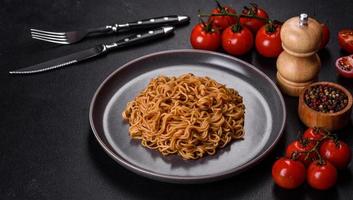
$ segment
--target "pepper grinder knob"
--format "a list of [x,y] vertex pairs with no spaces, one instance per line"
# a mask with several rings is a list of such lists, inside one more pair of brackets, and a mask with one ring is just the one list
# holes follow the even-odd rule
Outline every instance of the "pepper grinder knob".
[[308,18],[309,20],[308,14],[304,13],[302,13],[301,15],[300,13],[299,20],[299,25],[302,26],[307,26],[308,24]]
[[322,28],[319,22],[312,18],[306,13],[303,13],[291,18],[285,22],[282,26],[280,35],[282,43],[283,49],[292,55],[300,57],[304,57],[309,56],[314,54],[318,51],[320,44],[321,40]]

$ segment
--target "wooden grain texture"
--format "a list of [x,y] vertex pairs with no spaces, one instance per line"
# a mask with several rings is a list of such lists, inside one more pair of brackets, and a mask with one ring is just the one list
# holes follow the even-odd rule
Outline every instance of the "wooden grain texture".
[[321,40],[322,28],[320,24],[313,18],[309,18],[307,26],[299,26],[299,17],[295,16],[286,21],[282,26],[280,36],[281,36],[282,44],[283,49],[288,52],[288,53],[298,57],[306,57],[312,55],[317,52],[320,45]]
[[280,55],[277,60],[277,81],[282,91],[288,95],[293,96],[299,96],[300,92],[307,86],[314,82],[320,70],[321,63],[319,56],[315,53],[317,52],[321,41],[322,27],[315,19],[309,17],[307,25],[299,25],[300,21],[298,15],[287,20],[282,26],[280,34],[284,51]]
[[281,90],[283,92],[287,95],[295,97],[298,97],[302,91],[305,87],[311,84],[315,81],[315,79],[305,82],[295,82],[289,81],[282,76],[278,71],[276,76],[277,80],[277,83]]
[[[311,127],[318,127],[333,131],[340,129],[346,126],[350,119],[352,108],[352,96],[350,92],[346,89],[340,85],[335,83],[329,82],[318,82],[313,84],[312,84],[304,89],[299,98],[298,111],[299,116],[301,120],[306,126]],[[312,87],[320,84],[325,85],[329,85],[329,86],[337,88],[342,91],[347,95],[348,99],[348,103],[346,107],[340,111],[333,113],[325,113],[316,111],[309,107],[304,101],[304,95],[305,91]]]
[[316,54],[306,57],[296,57],[287,53],[286,51],[283,51],[279,56],[277,60],[277,69],[279,73],[289,81],[301,83],[310,81],[316,77],[320,70],[320,66],[321,64],[319,56]]

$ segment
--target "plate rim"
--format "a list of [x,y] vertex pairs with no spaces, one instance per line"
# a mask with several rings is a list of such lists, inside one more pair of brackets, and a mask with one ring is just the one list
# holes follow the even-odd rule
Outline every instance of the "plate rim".
[[[263,72],[251,64],[244,61],[238,58],[228,55],[222,53],[204,50],[188,49],[178,49],[174,50],[165,50],[147,54],[133,59],[122,65],[108,75],[101,83],[95,91],[90,103],[89,114],[89,122],[93,133],[96,139],[105,152],[117,163],[127,169],[145,177],[160,181],[172,183],[184,183],[182,184],[211,182],[238,174],[254,166],[264,159],[273,149],[283,134],[287,118],[285,102],[282,94],[276,84]],[[102,140],[95,127],[93,120],[93,112],[96,100],[100,91],[110,80],[113,76],[133,63],[152,57],[164,54],[172,54],[175,53],[200,53],[224,57],[241,63],[249,67],[267,80],[273,87],[278,95],[283,112],[283,119],[280,130],[276,137],[267,149],[261,152],[260,154],[241,166],[229,170],[214,174],[189,177],[191,176],[182,176],[162,174],[148,170],[133,164],[111,151]]]

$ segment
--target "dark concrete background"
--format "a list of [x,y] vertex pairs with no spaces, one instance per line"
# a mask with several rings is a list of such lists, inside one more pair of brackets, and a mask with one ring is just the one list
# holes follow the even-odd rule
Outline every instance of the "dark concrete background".
[[[297,132],[306,130],[297,115],[297,98],[284,96],[288,114],[286,127],[282,139],[269,157],[253,168],[237,176],[215,183],[196,185],[179,185],[156,182],[139,176],[121,167],[106,155],[93,137],[88,120],[89,103],[96,89],[106,76],[128,61],[146,54],[163,50],[190,48],[189,35],[193,25],[197,23],[197,10],[210,11],[216,4],[210,0],[150,0],[146,1],[132,0],[108,0],[102,1],[86,0],[38,1],[2,0],[0,4],[0,134],[0,199],[150,199],[353,199],[353,179],[352,175],[353,163],[348,170],[339,173],[337,186],[328,191],[316,191],[305,185],[293,191],[286,191],[275,186],[271,178],[271,167],[275,159],[284,153],[285,146],[296,138]],[[188,15],[192,17],[191,24],[177,29],[173,37],[160,41],[110,54],[106,57],[48,73],[31,76],[10,76],[7,71],[37,63],[98,44],[116,40],[125,35],[117,35],[88,39],[74,45],[63,46],[51,44],[30,39],[29,28],[35,28],[60,31],[80,29],[170,14]],[[255,2],[267,10],[271,18],[283,21],[302,12],[306,12],[328,25],[332,34],[327,48],[320,52],[322,67],[319,80],[338,82],[353,91],[353,81],[339,78],[334,71],[334,60],[345,53],[340,51],[336,38],[337,33],[340,29],[348,27],[353,28],[351,11],[353,6],[352,0],[336,1],[313,0],[305,1],[279,1],[272,0]],[[240,58],[263,70],[273,81],[276,72],[275,59],[264,59],[254,52]],[[353,142],[353,129],[351,125],[338,133],[340,137],[352,146]],[[234,1],[224,0],[224,4],[230,4],[238,11],[250,1]]]

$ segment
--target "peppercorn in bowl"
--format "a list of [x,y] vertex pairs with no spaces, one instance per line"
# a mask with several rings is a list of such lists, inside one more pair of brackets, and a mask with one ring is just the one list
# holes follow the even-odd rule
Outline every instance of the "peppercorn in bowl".
[[316,82],[306,87],[301,93],[299,97],[298,113],[301,120],[306,126],[311,127],[317,127],[324,128],[328,130],[335,130],[345,127],[349,121],[352,109],[352,104],[353,102],[351,93],[346,89],[342,86],[338,84],[330,82]]

